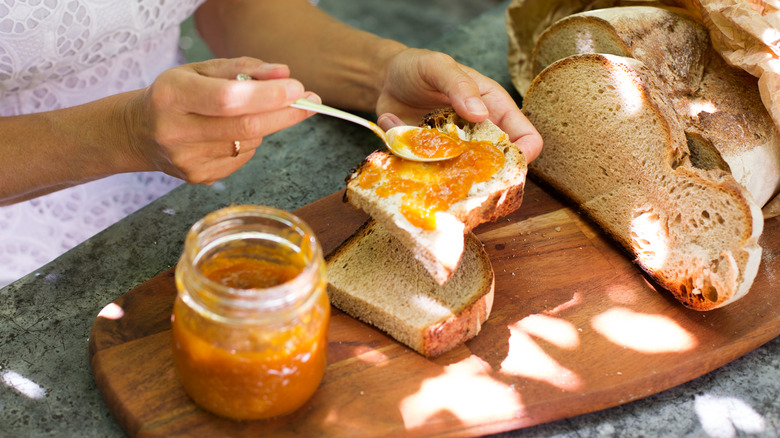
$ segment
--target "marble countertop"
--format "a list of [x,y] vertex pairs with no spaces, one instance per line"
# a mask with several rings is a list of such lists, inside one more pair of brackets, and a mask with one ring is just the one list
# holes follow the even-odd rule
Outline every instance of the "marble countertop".
[[[338,120],[315,116],[304,123],[266,138],[253,160],[234,175],[211,186],[183,186],[123,220],[43,268],[0,290],[0,436],[123,436],[99,393],[90,371],[87,344],[91,326],[98,312],[107,304],[142,282],[176,265],[188,226],[209,212],[233,203],[257,203],[293,210],[343,188],[344,175],[379,145],[371,132]],[[599,412],[498,435],[502,437],[575,436],[665,436],[722,437],[745,436],[775,437],[780,435],[780,338],[776,338],[753,352],[695,380],[644,399]],[[430,44],[429,48],[442,51],[498,80],[508,89],[512,88],[506,66],[505,2]]]

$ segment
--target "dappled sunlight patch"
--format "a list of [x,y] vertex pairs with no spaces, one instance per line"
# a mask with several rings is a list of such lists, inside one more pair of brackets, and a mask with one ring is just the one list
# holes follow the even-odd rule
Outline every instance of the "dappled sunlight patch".
[[637,256],[641,261],[642,265],[651,270],[660,271],[662,270],[667,259],[669,250],[669,240],[668,231],[666,223],[659,214],[653,211],[652,207],[647,206],[642,209],[638,209],[633,212],[633,218],[630,226],[631,244]]
[[371,365],[377,366],[381,364],[386,364],[389,360],[389,356],[379,349],[372,348],[367,346],[359,346],[354,349],[353,357],[354,357],[358,360]]
[[649,288],[656,293],[661,293],[644,277],[642,277],[643,282],[621,283],[616,283],[607,285],[603,287],[603,294],[609,298],[610,302],[620,305],[627,306],[634,306],[641,305],[647,298],[648,294],[645,288]]
[[445,367],[441,375],[425,379],[417,392],[403,399],[399,406],[406,429],[410,430],[424,425],[428,420],[443,412],[453,415],[465,426],[483,424],[493,419],[497,421],[509,417],[521,415],[524,409],[520,399],[511,387],[491,377],[489,364],[476,356],[470,356],[469,358]]
[[583,28],[579,33],[578,31],[577,37],[574,42],[576,48],[574,53],[595,53],[599,52],[596,50],[594,38],[589,29]]
[[636,115],[643,109],[645,96],[642,88],[637,86],[637,78],[629,71],[621,66],[617,66],[610,71],[613,81],[611,82],[617,86],[622,103],[620,108],[623,113],[629,116]]
[[120,306],[115,303],[111,303],[106,306],[99,312],[98,317],[112,320],[116,320],[121,319],[124,315],[124,311],[121,306]]
[[662,353],[676,353],[689,351],[695,348],[698,343],[695,337],[671,318],[666,316],[640,313],[626,308],[616,307],[594,317],[592,325],[595,330],[610,341],[618,345],[638,352],[651,354]]
[[516,327],[523,330],[527,334],[540,338],[561,348],[568,349],[573,349],[579,346],[579,334],[575,326],[571,323],[565,320],[543,315],[537,314],[528,316],[516,324]]
[[692,100],[689,104],[689,113],[691,117],[696,117],[703,112],[711,114],[717,112],[717,108],[713,102],[709,100]]
[[[539,315],[532,315],[510,326],[509,350],[506,358],[501,364],[501,372],[505,374],[522,377],[544,382],[563,390],[574,391],[583,387],[582,379],[574,372],[561,365],[541,348],[531,335],[542,334],[542,338],[562,348],[571,349],[576,348],[579,344],[578,332],[575,327],[566,321],[550,317],[543,317]],[[546,329],[550,332],[543,333]]]
[[550,310],[544,312],[551,315],[555,315],[567,310],[575,307],[579,305],[583,302],[583,297],[579,292],[575,292],[569,300],[565,302],[560,304],[554,308]]
[[46,395],[46,391],[42,386],[14,371],[10,370],[7,370],[0,373],[0,380],[7,386],[32,399],[43,399]]
[[733,397],[722,397],[709,394],[705,394],[695,397],[694,409],[703,429],[710,437],[723,438],[730,438],[735,436],[739,433],[757,434],[765,431],[766,425],[764,418],[745,402]]

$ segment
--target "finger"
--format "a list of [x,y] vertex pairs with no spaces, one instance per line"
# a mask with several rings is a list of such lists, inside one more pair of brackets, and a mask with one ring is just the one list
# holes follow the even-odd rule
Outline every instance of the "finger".
[[186,94],[183,98],[185,107],[190,108],[193,112],[208,115],[231,116],[243,114],[273,111],[288,107],[292,103],[303,96],[304,88],[299,81],[292,79],[280,79],[249,81],[242,81],[210,79],[209,84],[202,92]]
[[522,113],[512,113],[507,116],[501,124],[502,127],[509,136],[511,141],[521,149],[529,163],[538,157],[541,152],[543,145],[543,141],[541,136],[538,132]]
[[[322,104],[322,100],[321,97],[314,93],[309,91],[308,91],[304,93],[303,98],[311,102],[318,104]],[[298,108],[299,111],[303,111],[307,113],[309,116],[317,114],[315,111]]]
[[193,115],[180,122],[177,131],[180,136],[175,142],[186,143],[217,142],[229,143],[233,141],[242,139],[258,141],[266,136],[299,123],[315,113],[287,107],[280,110],[229,117],[213,117]]
[[534,160],[539,154],[542,148],[542,140],[535,128],[520,110],[511,97],[505,90],[497,85],[482,97],[490,111],[492,121],[509,136],[510,141],[517,145],[523,152],[529,162]]
[[395,127],[408,125],[399,118],[395,114],[388,113],[380,115],[377,121],[378,127],[379,125],[382,130],[387,131]]
[[304,86],[298,81],[290,78],[249,81],[240,81],[204,76],[191,71],[174,69],[164,74],[166,78],[152,85],[153,99],[159,102],[161,107],[173,103],[181,112],[213,116],[233,116],[242,114],[271,111],[286,107],[304,95]]
[[447,55],[438,54],[428,58],[425,76],[428,82],[447,96],[452,106],[459,115],[470,122],[478,122],[487,119],[489,114],[488,109],[483,101],[479,85],[470,74],[471,70],[463,66]]
[[238,74],[246,74],[257,80],[289,78],[289,67],[283,64],[276,64],[268,63],[258,59],[249,57],[241,57],[230,59],[217,59],[191,64],[192,69],[204,76],[217,78],[230,79],[235,79]]
[[231,172],[239,167],[255,154],[256,150],[261,146],[262,141],[249,139],[237,140],[230,142],[216,142],[203,145],[204,148],[208,148],[208,154],[202,156],[209,156],[209,161],[217,160],[221,160],[225,158],[233,159],[222,163],[227,164]]
[[211,150],[223,152],[210,158],[195,168],[189,169],[179,177],[192,184],[211,184],[233,173],[248,162],[254,156],[257,145],[251,149],[244,150],[244,144],[242,141],[240,153],[235,158],[232,154],[232,143],[226,154],[223,145],[215,145]]

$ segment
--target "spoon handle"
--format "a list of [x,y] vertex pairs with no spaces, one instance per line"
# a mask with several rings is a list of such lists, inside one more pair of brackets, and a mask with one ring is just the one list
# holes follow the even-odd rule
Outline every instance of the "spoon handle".
[[350,113],[331,107],[317,103],[301,98],[289,106],[297,108],[307,110],[343,119],[352,122],[370,129],[386,143],[387,141],[384,131],[376,124],[368,120]]

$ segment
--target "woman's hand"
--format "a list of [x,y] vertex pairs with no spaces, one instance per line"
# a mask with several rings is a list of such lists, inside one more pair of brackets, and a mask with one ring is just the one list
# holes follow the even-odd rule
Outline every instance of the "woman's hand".
[[[265,136],[300,122],[314,113],[288,107],[291,103],[302,97],[319,102],[319,96],[306,92],[299,81],[289,78],[289,69],[283,65],[265,63],[256,59],[243,57],[229,60],[221,59],[185,65],[164,72],[146,89],[133,98],[127,107],[126,123],[129,131],[130,148],[136,159],[141,161],[141,166],[163,171],[191,183],[212,183],[234,172],[250,159]],[[251,76],[254,81],[240,81],[234,80],[240,72]],[[234,155],[237,141],[240,146],[238,155]]]
[[510,138],[524,153],[530,162],[541,153],[542,139],[536,130],[519,109],[509,94],[496,82],[471,68],[458,63],[446,54],[419,49],[406,49],[397,53],[389,62],[376,107],[380,126],[385,130],[401,124],[415,124],[428,112],[444,105],[452,106],[460,116],[471,122],[479,122],[488,118],[508,134]]

